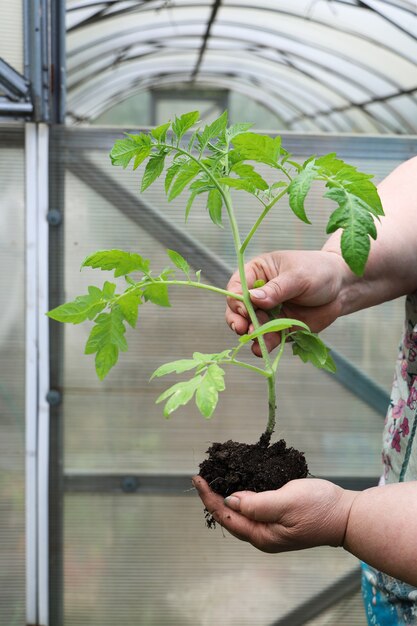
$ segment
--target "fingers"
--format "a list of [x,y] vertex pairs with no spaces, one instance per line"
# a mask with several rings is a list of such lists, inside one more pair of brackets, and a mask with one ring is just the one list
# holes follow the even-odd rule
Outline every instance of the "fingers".
[[199,476],[194,476],[192,481],[205,507],[215,520],[218,523],[238,539],[245,541],[250,541],[253,534],[253,522],[233,510],[225,505],[223,497],[213,492],[203,478]]
[[225,499],[225,504],[234,511],[239,512],[247,518],[257,522],[272,523],[279,523],[287,507],[287,498],[282,494],[282,490],[274,490],[257,493],[251,492],[237,492]]

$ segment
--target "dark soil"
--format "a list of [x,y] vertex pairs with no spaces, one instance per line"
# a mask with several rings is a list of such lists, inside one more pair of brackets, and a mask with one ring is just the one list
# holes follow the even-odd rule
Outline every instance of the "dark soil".
[[[209,457],[200,464],[200,475],[206,480],[213,491],[225,497],[237,491],[246,490],[257,492],[278,489],[291,480],[307,477],[308,473],[308,468],[304,454],[291,447],[287,447],[286,442],[282,439],[270,445],[270,435],[263,434],[258,443],[254,444],[237,443],[231,440],[221,443],[213,443],[207,451]],[[210,514],[206,511],[206,523],[208,527],[214,527],[215,523]]]

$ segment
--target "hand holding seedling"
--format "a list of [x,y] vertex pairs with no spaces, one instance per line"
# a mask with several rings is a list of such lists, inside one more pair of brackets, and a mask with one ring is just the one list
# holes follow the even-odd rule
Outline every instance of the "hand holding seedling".
[[[255,309],[259,323],[264,324],[269,321],[271,315],[280,307],[280,316],[301,320],[314,332],[319,332],[331,324],[341,313],[342,306],[341,297],[342,289],[355,277],[340,255],[325,251],[274,251],[255,258],[245,265],[245,270],[251,301]],[[232,298],[227,298],[226,320],[229,325],[238,335],[253,332],[253,327],[247,311],[242,303]],[[280,333],[269,333],[264,336],[265,343],[269,352],[280,343]],[[239,272],[236,272],[230,279],[227,289],[238,293],[242,291]],[[253,353],[261,357],[259,343],[255,340],[252,346]]]

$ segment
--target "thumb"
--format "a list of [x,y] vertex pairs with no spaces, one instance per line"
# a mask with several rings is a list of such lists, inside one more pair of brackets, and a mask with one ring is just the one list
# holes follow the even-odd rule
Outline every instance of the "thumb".
[[266,310],[271,309],[279,305],[300,295],[303,288],[294,275],[291,276],[283,274],[280,276],[275,278],[268,282],[260,288],[251,289],[249,292],[252,302],[259,308]]
[[274,490],[257,493],[251,492],[237,492],[227,497],[224,501],[227,506],[233,510],[240,513],[249,519],[261,522],[277,522],[281,517],[285,509],[285,498],[280,495],[280,490]]

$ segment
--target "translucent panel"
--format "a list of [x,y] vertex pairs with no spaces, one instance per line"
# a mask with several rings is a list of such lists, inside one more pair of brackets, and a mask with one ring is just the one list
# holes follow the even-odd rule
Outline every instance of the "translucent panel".
[[305,621],[305,626],[333,626],[336,624],[339,626],[367,626],[368,622],[366,617],[361,593],[358,592],[337,603],[332,608],[328,609],[315,618],[306,622]]
[[6,60],[8,64],[15,68],[19,73],[23,73],[23,2],[11,2],[8,0],[0,0],[0,13],[1,17],[0,24],[0,57]]
[[[241,1],[225,0],[213,15],[211,3],[203,0],[190,4],[185,0],[179,0],[173,4],[135,3],[129,2],[77,3],[69,2],[68,73],[68,100],[70,119],[87,120],[96,117],[112,104],[146,88],[192,82],[194,86],[209,81],[218,88],[227,77],[231,89],[245,95],[245,90],[256,84],[261,97],[282,123],[281,128],[344,132],[414,133],[416,127],[412,109],[408,107],[396,125],[389,121],[389,116],[376,115],[374,121],[372,105],[360,125],[350,113],[349,103],[364,104],[377,99],[380,105],[390,110],[389,100],[395,95],[415,88],[415,65],[417,57],[415,9],[401,2],[384,2],[376,0],[368,4],[349,2],[314,2],[302,0],[296,3],[283,0]],[[308,120],[301,120],[287,113],[291,103],[296,111],[313,116]],[[335,107],[345,113],[343,121],[331,116]],[[197,77],[194,70],[202,52]]]
[[3,270],[0,274],[0,555],[0,602],[2,623],[19,625],[24,623],[25,609],[25,579],[24,454],[25,450],[24,399],[25,354],[24,333],[24,169],[23,134],[0,128],[0,187],[2,191],[0,199],[0,265]]
[[[357,566],[354,558],[342,550],[323,548],[308,551],[275,555],[262,554],[217,529],[211,532],[205,528],[202,507],[197,497],[71,494],[66,496],[65,511],[65,568],[64,587],[65,591],[64,626],[113,626],[118,623],[127,626],[208,626],[214,624],[225,626],[268,626],[305,601],[314,602],[315,595]],[[352,620],[351,626],[363,624]]]

